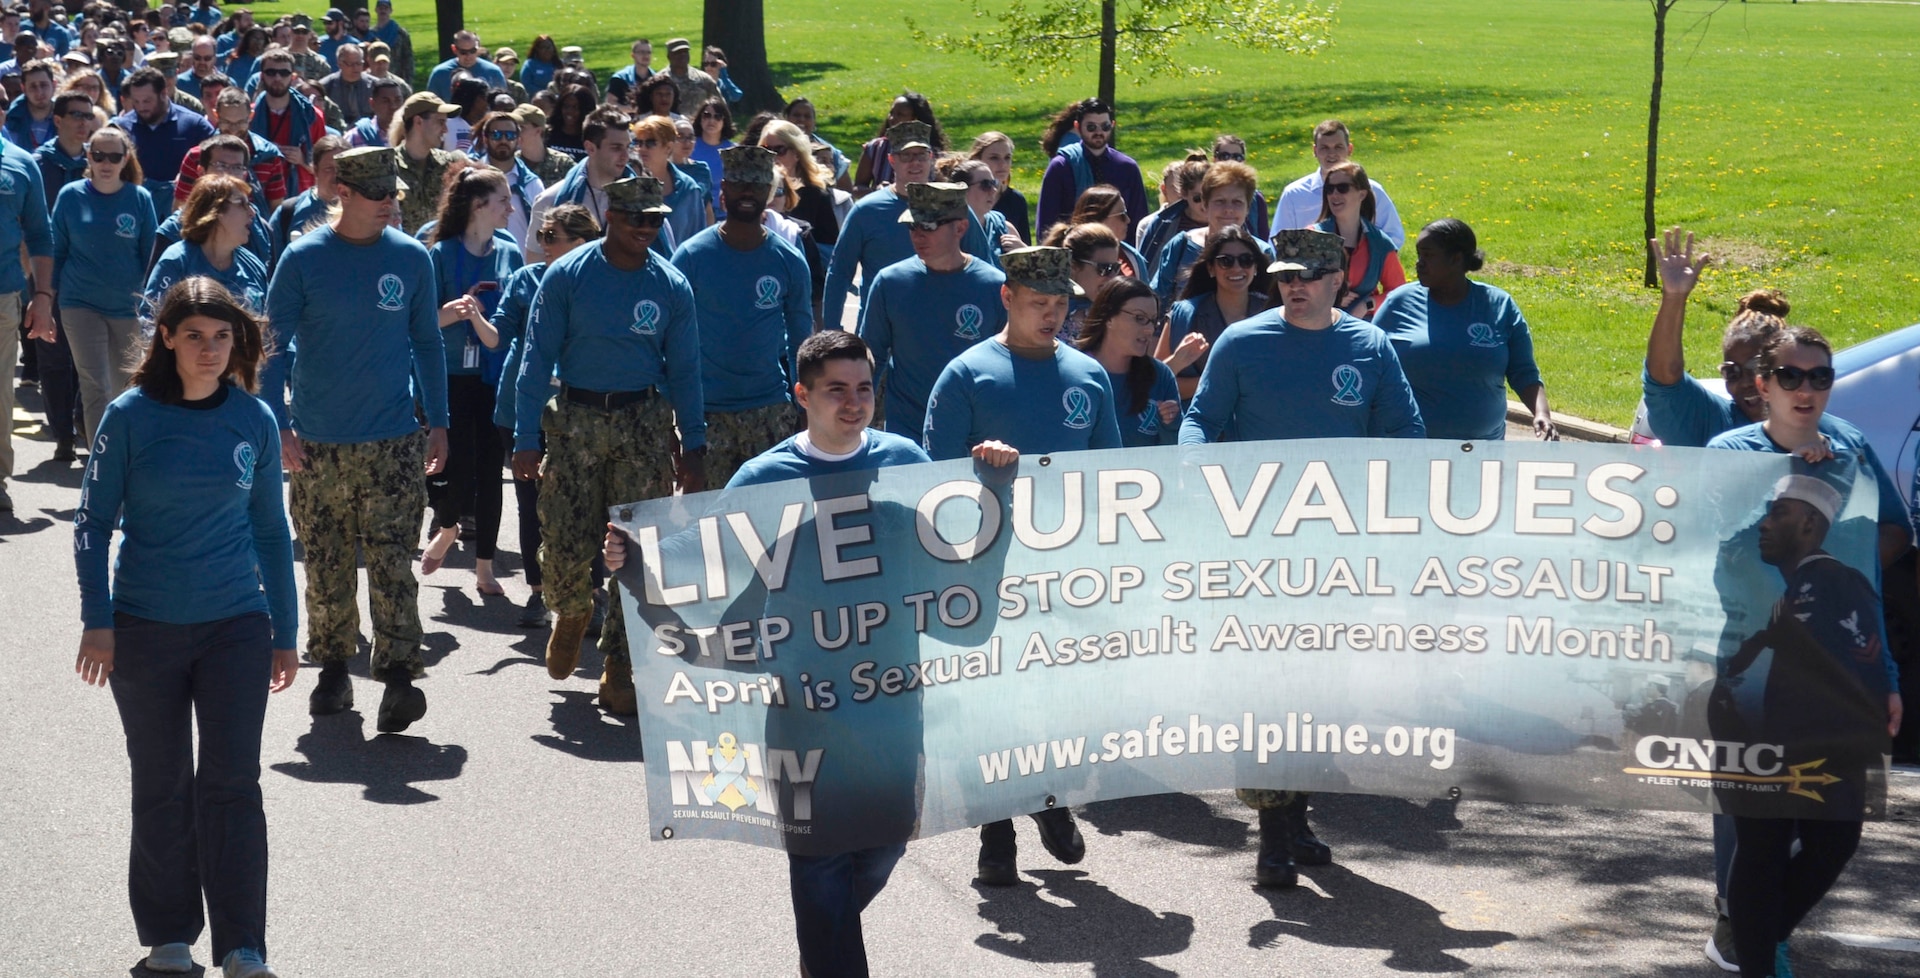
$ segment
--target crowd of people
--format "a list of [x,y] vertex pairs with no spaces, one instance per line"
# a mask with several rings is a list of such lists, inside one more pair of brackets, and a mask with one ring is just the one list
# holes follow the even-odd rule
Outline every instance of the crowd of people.
[[[479,593],[506,593],[495,566],[505,481],[515,487],[526,628],[551,628],[545,658],[552,679],[570,680],[589,636],[605,651],[598,703],[614,715],[637,712],[629,653],[608,574],[627,559],[604,514],[615,503],[864,467],[970,457],[997,467],[1055,451],[1296,438],[1503,439],[1511,388],[1541,439],[1558,438],[1527,319],[1510,294],[1472,277],[1485,260],[1472,226],[1447,216],[1420,225],[1409,279],[1401,215],[1336,119],[1310,132],[1315,167],[1267,203],[1241,137],[1225,134],[1160,169],[1152,203],[1142,165],[1118,149],[1118,112],[1097,98],[1074,102],[1045,123],[1046,166],[1033,205],[1011,182],[1017,140],[999,130],[953,139],[924,94],[903,91],[869,140],[845,153],[822,136],[807,98],[741,120],[724,51],[673,38],[657,72],[649,39],[603,81],[550,35],[491,51],[465,29],[416,91],[413,43],[391,5],[263,21],[205,0],[139,12],[97,1],[73,12],[34,0],[0,15],[8,107],[0,156],[0,242],[27,256],[0,268],[0,359],[38,387],[57,461],[88,466],[74,529],[85,620],[77,670],[115,693],[134,762],[133,910],[149,971],[185,972],[207,915],[228,978],[274,975],[265,958],[266,855],[257,766],[266,694],[294,683],[299,615],[290,537],[302,540],[313,715],[352,708],[359,561],[367,568],[380,731],[401,732],[427,714],[416,587],[468,539]],[[1772,292],[1751,296],[1725,335],[1725,398],[1693,381],[1680,354],[1684,308],[1702,262],[1679,232],[1658,243],[1664,298],[1649,341],[1644,388],[1651,427],[1666,443],[1849,458],[1882,482],[1882,555],[1889,564],[1912,546],[1904,505],[1858,429],[1824,413],[1832,350]],[[1708,957],[1751,978],[1786,975],[1786,937],[1844,867],[1859,830],[1792,833],[1764,820],[1729,819],[1715,831],[1722,909]],[[905,839],[831,858],[792,856],[802,971],[818,976],[866,974],[858,918],[903,850]],[[1260,819],[1259,884],[1294,886],[1297,865],[1329,862],[1300,792],[1242,789]],[[977,879],[991,886],[1018,880],[1014,824],[983,825]],[[1060,807],[1034,815],[1043,847],[1069,864],[1085,852],[1073,815]],[[1804,489],[1775,505],[1809,528],[1835,515]],[[1899,731],[1901,700],[1889,657],[1884,718]],[[0,511],[14,456],[0,438]],[[196,715],[203,743],[197,769],[187,748]]]

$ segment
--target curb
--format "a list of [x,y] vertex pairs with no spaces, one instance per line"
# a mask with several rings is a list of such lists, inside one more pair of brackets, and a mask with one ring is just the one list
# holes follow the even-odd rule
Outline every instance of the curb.
[[[1630,431],[1556,411],[1552,415],[1554,424],[1563,439],[1568,440],[1595,443],[1628,443],[1631,438]],[[1507,416],[1509,423],[1531,428],[1533,421],[1532,411],[1518,402],[1508,401]]]

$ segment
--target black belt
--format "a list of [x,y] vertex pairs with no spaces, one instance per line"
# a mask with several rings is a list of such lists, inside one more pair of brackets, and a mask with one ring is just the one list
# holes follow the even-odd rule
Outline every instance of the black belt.
[[605,410],[610,410],[650,400],[657,394],[653,388],[636,391],[612,392],[601,392],[582,389],[562,384],[562,396],[568,401]]

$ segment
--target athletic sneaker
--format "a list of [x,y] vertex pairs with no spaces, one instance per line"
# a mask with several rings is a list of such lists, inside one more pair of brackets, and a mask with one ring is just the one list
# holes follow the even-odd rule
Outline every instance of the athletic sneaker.
[[8,494],[5,483],[0,480],[0,512],[12,512],[14,509],[14,504],[11,498]]
[[278,973],[264,962],[259,952],[249,948],[243,948],[231,952],[227,957],[223,967],[225,978],[279,978]]
[[1723,971],[1736,973],[1740,970],[1737,961],[1730,918],[1722,912],[1717,917],[1712,933],[1705,947],[1705,955],[1711,962]]
[[152,972],[171,974],[183,974],[192,972],[196,966],[193,960],[190,945],[183,943],[170,943],[152,947],[144,963],[145,969]]
[[1794,978],[1789,959],[1789,942],[1781,941],[1776,946],[1774,970],[1774,978]]

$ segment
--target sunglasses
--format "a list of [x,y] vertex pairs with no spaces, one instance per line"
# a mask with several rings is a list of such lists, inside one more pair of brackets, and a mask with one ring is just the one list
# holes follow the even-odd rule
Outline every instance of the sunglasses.
[[1083,123],[1081,127],[1083,132],[1100,133],[1108,133],[1113,131],[1114,127],[1113,123],[1110,122],[1101,124],[1089,124]]
[[391,189],[381,193],[376,193],[364,190],[358,187],[354,187],[350,184],[344,184],[353,188],[358,195],[371,202],[383,202],[396,197],[397,189]]
[[997,180],[992,178],[988,178],[970,185],[972,189],[979,189],[996,192],[1001,188]]
[[503,141],[513,141],[518,139],[519,135],[519,130],[490,130],[486,132],[486,138],[490,140]]
[[479,52],[477,48],[463,48],[455,47],[455,53],[460,56],[476,56]]
[[1121,264],[1117,262],[1096,262],[1088,260],[1075,260],[1074,264],[1086,265],[1092,267],[1098,276],[1103,278],[1117,276],[1121,270]]
[[89,120],[95,118],[94,113],[89,110],[74,110],[63,114],[68,118],[74,120]]
[[1348,182],[1341,183],[1328,183],[1325,188],[1328,194],[1346,194],[1355,190],[1355,184]]
[[665,215],[657,213],[640,213],[626,212],[627,219],[637,226],[644,228],[660,228],[664,226],[665,220]]
[[1284,270],[1276,273],[1275,278],[1280,284],[1289,284],[1296,281],[1315,282],[1336,273],[1330,269],[1323,269],[1311,272],[1302,272],[1294,270]]
[[1808,369],[1789,366],[1778,366],[1767,372],[1782,389],[1789,391],[1798,391],[1803,383],[1808,383],[1813,391],[1824,391],[1830,389],[1835,379],[1835,370],[1830,366],[1821,366]]
[[645,149],[657,148],[664,145],[663,141],[657,138],[646,138],[644,139],[634,139],[630,144],[632,147]]
[[702,63],[702,69],[717,67],[719,63],[715,61],[706,61]]
[[1231,268],[1237,266],[1241,268],[1253,268],[1259,260],[1259,256],[1246,252],[1235,254],[1216,254],[1212,259],[1213,263],[1222,268]]
[[111,152],[95,150],[90,150],[88,156],[94,162],[121,164],[126,158],[126,152]]
[[778,158],[793,155],[796,151],[790,146],[782,144],[770,147],[766,147]]
[[290,77],[294,72],[290,69],[283,69],[261,68],[258,72],[265,77],[274,77],[279,78]]
[[553,244],[562,239],[563,235],[558,229],[552,228],[542,228],[536,232],[536,238],[541,242],[545,244]]
[[1724,381],[1729,384],[1737,383],[1752,376],[1754,372],[1745,365],[1731,361],[1723,361],[1719,366],[1719,371]]
[[1229,161],[1244,162],[1247,154],[1243,153],[1218,152],[1214,154],[1216,161]]

